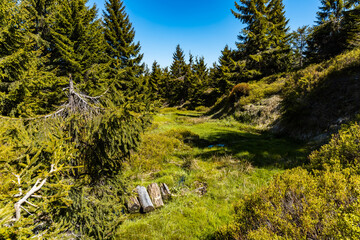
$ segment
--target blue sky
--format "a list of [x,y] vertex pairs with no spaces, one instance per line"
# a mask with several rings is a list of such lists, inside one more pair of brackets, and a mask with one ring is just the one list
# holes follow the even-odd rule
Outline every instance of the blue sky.
[[[227,45],[234,49],[237,36],[243,27],[240,21],[233,16],[230,9],[235,9],[234,4],[234,0],[182,0],[178,1],[168,0],[123,0],[127,10],[136,32],[136,41],[140,41],[144,55],[143,61],[150,67],[155,59],[162,67],[169,66],[172,61],[172,55],[178,43],[184,51],[187,57],[190,51],[194,56],[204,56],[209,67],[218,60],[222,49]],[[286,15],[290,20],[290,25],[291,29],[295,29],[304,25],[313,25],[320,4],[320,0],[284,0]],[[89,4],[96,3],[101,15],[105,0],[89,0]]]

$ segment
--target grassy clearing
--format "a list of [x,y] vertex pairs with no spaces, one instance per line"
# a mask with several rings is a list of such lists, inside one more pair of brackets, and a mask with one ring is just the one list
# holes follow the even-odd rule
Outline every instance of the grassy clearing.
[[[153,126],[144,136],[144,141],[139,151],[125,167],[125,174],[130,179],[134,187],[139,184],[146,185],[152,182],[166,182],[175,196],[163,208],[149,214],[131,215],[118,230],[117,235],[118,239],[203,239],[210,238],[217,228],[231,222],[234,209],[233,204],[246,195],[267,184],[274,175],[281,172],[286,168],[303,164],[307,152],[304,146],[284,140],[262,132],[254,127],[239,123],[231,119],[213,120],[201,117],[201,113],[186,111],[177,111],[173,109],[165,109],[155,117]],[[206,192],[199,191],[200,187],[205,187]]]

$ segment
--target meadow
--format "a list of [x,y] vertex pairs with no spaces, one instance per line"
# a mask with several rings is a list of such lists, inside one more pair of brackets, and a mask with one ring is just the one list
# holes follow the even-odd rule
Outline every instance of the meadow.
[[146,186],[152,182],[165,183],[170,187],[173,197],[164,207],[147,214],[129,214],[117,232],[117,239],[211,239],[216,231],[221,227],[231,222],[234,212],[234,205],[246,195],[266,186],[275,175],[281,173],[286,169],[306,164],[309,149],[306,145],[275,136],[249,125],[237,122],[232,118],[216,120],[205,117],[201,112],[191,111],[182,111],[171,108],[160,110],[154,118],[153,126],[143,135],[143,141],[139,149],[125,165],[124,173],[131,181],[132,187],[139,185]]

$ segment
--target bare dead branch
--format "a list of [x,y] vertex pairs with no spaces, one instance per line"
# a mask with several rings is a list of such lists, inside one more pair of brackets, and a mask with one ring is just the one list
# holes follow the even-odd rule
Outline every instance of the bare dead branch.
[[49,172],[49,175],[43,179],[39,178],[30,190],[26,193],[24,197],[14,204],[16,214],[15,218],[15,222],[16,221],[20,220],[21,216],[21,209],[23,209],[29,213],[26,209],[22,207],[22,204],[26,202],[28,203],[27,199],[33,195],[35,193],[41,189],[46,182],[48,178],[56,169],[54,164],[51,164],[51,168]]
[[14,197],[19,197],[23,195],[21,185],[21,180],[20,176],[13,173],[12,173],[17,179],[18,182],[17,183],[19,187],[19,193],[14,195]]

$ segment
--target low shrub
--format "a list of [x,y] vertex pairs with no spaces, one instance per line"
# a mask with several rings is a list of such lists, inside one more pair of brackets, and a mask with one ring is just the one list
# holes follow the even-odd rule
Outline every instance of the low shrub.
[[338,134],[334,135],[329,143],[323,146],[318,150],[313,152],[310,156],[311,168],[320,170],[329,169],[333,171],[339,171],[345,169],[349,169],[353,173],[360,174],[360,168],[359,164],[360,158],[360,126],[356,123],[341,129]]
[[235,221],[217,232],[215,238],[218,239],[250,239],[359,239],[360,235],[360,228],[358,224],[360,217],[360,204],[359,199],[360,191],[359,187],[360,181],[360,176],[356,175],[349,176],[341,172],[333,172],[327,171],[317,175],[313,175],[306,170],[299,168],[287,171],[283,174],[277,176],[269,186],[258,191],[253,194],[246,197],[235,207],[236,216]]
[[235,85],[232,90],[229,96],[230,100],[232,100],[236,101],[241,98],[240,97],[249,95],[250,89],[250,87],[248,83],[240,83],[236,85]]

